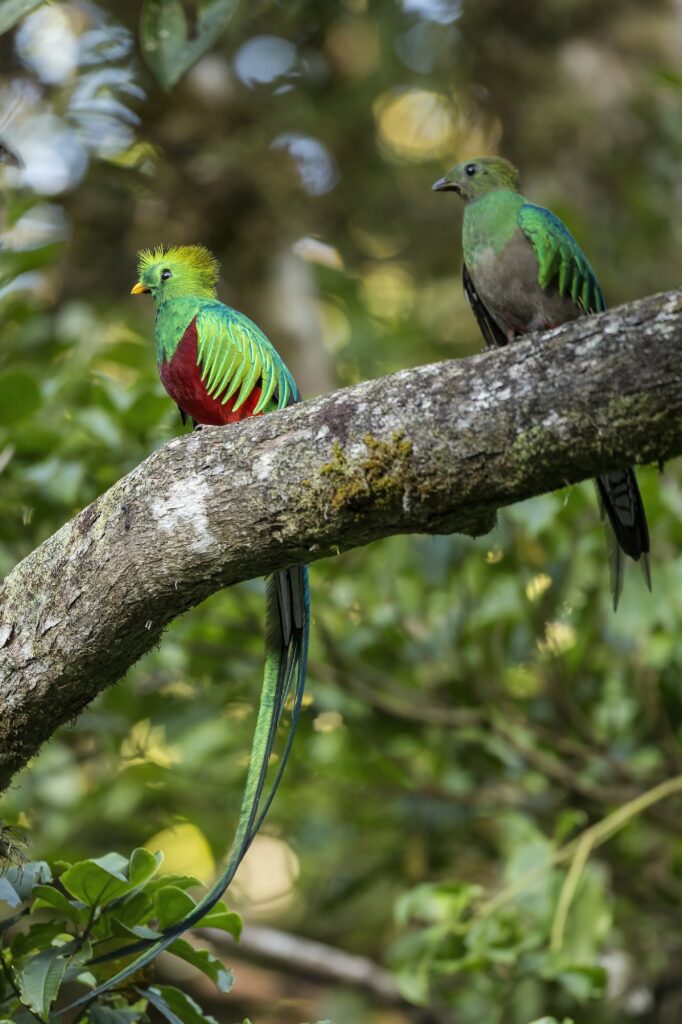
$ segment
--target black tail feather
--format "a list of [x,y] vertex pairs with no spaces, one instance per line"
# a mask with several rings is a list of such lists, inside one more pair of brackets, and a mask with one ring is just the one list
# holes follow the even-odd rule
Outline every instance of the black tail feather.
[[611,535],[611,581],[614,609],[618,606],[623,580],[623,554],[640,563],[647,586],[651,591],[651,579],[649,563],[650,540],[646,514],[634,470],[629,468],[621,471],[615,471],[601,476],[595,481],[599,498],[602,516],[609,524]]

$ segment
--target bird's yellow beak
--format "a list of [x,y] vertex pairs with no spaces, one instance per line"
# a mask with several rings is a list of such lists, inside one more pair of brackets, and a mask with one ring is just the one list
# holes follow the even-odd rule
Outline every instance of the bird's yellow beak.
[[137,282],[131,290],[131,295],[137,295],[142,294],[148,291],[145,287],[141,282]]

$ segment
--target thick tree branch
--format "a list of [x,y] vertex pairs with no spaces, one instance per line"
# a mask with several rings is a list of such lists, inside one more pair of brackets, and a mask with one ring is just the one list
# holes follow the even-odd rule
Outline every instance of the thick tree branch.
[[58,725],[74,716],[156,642],[169,621],[220,588],[301,561],[310,561],[396,533],[459,531],[476,535],[492,528],[496,508],[634,462],[665,460],[682,452],[682,292],[647,299],[474,358],[404,370],[229,429],[213,428],[174,440],[156,452],[21,562],[0,587],[0,790]]

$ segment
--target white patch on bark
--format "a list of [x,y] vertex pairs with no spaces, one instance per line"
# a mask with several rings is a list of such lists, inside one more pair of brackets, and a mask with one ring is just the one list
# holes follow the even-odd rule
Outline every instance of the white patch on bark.
[[255,480],[262,481],[269,479],[271,475],[272,468],[278,457],[279,453],[276,447],[270,447],[260,453],[253,464],[253,473]]
[[218,543],[209,530],[206,509],[206,501],[211,491],[205,478],[197,474],[171,483],[167,495],[153,502],[152,511],[160,529],[165,533],[174,533],[181,532],[187,535],[194,551],[203,553]]
[[253,460],[251,472],[254,480],[262,482],[271,478],[273,468],[280,456],[280,449],[286,446],[294,440],[300,441],[307,445],[313,439],[313,435],[309,429],[299,430],[290,430],[285,433],[271,438],[265,443],[261,447]]

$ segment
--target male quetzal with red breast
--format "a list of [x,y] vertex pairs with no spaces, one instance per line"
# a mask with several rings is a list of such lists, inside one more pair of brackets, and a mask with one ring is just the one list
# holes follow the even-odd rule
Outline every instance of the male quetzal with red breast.
[[[459,163],[433,185],[433,191],[455,191],[465,202],[462,237],[464,289],[488,348],[502,346],[533,330],[545,330],[586,314],[602,312],[607,307],[593,270],[576,240],[558,217],[549,210],[530,202],[520,193],[517,168],[501,157],[483,157]],[[648,558],[650,547],[646,516],[634,469],[630,468],[605,473],[596,480],[602,513],[614,534],[612,569],[613,604],[616,609],[623,583],[623,553],[641,564],[649,590],[651,586]]]
[[[132,290],[133,294],[151,293],[156,305],[156,350],[159,372],[166,391],[177,404],[184,420],[190,416],[196,425],[224,425],[285,407],[299,400],[297,387],[289,370],[259,327],[243,314],[217,300],[216,292],[219,267],[214,257],[202,246],[184,246],[142,251],[139,255],[139,279]],[[184,919],[162,933],[124,946],[102,960],[140,953],[134,961],[68,1009],[99,996],[145,966],[176,939],[180,933],[199,923],[224,893],[267,812],[287,761],[301,706],[307,664],[310,612],[308,573],[306,565],[276,571],[266,582],[266,660],[260,705],[238,825],[228,864],[206,895]],[[266,774],[283,708],[290,692],[293,696],[292,719],[284,750],[268,795],[263,797]]]

